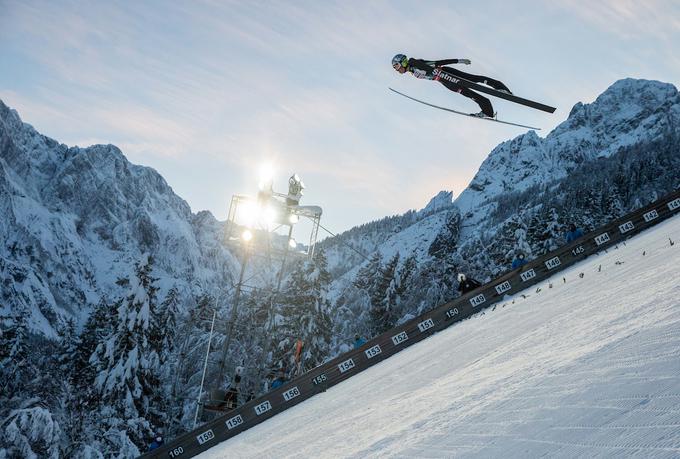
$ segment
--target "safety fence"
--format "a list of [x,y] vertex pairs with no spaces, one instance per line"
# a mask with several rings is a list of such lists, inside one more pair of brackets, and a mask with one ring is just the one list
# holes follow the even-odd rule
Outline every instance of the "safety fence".
[[414,344],[502,300],[507,295],[519,292],[592,255],[615,245],[680,212],[680,189],[644,207],[587,234],[575,241],[529,262],[520,268],[509,272],[469,293],[429,311],[372,339],[360,347],[341,355],[277,388],[198,428],[180,436],[165,445],[141,456],[151,458],[185,458],[192,457],[256,425],[341,382]]

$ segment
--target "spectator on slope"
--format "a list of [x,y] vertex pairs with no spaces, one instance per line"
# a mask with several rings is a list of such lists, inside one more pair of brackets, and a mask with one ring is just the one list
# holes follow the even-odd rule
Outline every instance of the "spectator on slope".
[[280,387],[286,382],[286,378],[285,371],[281,368],[278,372],[276,379],[272,382],[271,387],[272,390],[276,389]]
[[355,338],[354,345],[354,349],[356,349],[360,347],[364,344],[365,344],[365,340],[358,334],[355,334],[354,340]]
[[158,433],[154,440],[149,446],[148,450],[151,451],[156,449],[163,445],[163,439],[161,435],[159,434]]
[[481,286],[481,284],[477,281],[475,279],[466,277],[466,275],[462,273],[458,273],[458,280],[459,284],[458,289],[461,293],[462,296],[473,290]]
[[269,392],[272,388],[273,381],[275,376],[273,372],[269,372],[266,377],[264,382],[263,383],[263,393],[265,393]]
[[575,224],[574,225],[573,223],[569,225],[568,230],[566,234],[566,239],[567,243],[570,243],[579,238],[583,236],[583,231],[579,228],[577,228]]
[[519,268],[527,264],[527,261],[523,252],[518,252],[515,258],[512,263],[512,269],[514,270]]
[[240,388],[241,375],[243,368],[239,366],[236,370],[233,381],[225,395],[225,404],[227,409],[235,409],[238,404],[239,386]]

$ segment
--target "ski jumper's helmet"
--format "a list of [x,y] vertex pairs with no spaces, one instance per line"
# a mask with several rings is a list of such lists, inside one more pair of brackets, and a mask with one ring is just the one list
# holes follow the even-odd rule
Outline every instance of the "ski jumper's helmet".
[[392,65],[393,67],[396,71],[400,71],[402,69],[406,69],[408,65],[408,59],[406,55],[402,54],[397,54],[393,57],[392,61]]

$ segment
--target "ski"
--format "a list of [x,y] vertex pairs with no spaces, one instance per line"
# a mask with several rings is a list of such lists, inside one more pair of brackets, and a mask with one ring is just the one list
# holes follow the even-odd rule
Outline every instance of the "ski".
[[469,118],[490,121],[499,123],[509,125],[535,130],[540,130],[541,128],[534,127],[530,126],[496,119],[495,118],[481,117],[474,116],[467,113],[439,106],[423,101],[407,95],[396,90],[390,87],[387,88],[392,91],[402,96],[425,105],[442,110],[465,116]]
[[554,112],[556,108],[500,91],[481,85],[448,73],[444,68],[436,68],[434,71],[435,80],[443,80],[466,87],[469,89],[475,90],[522,105],[532,108],[550,113]]

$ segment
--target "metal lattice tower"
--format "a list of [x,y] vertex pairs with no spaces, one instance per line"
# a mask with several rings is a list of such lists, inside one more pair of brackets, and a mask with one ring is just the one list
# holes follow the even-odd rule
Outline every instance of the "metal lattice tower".
[[[303,206],[299,204],[304,186],[297,173],[289,178],[288,194],[274,192],[271,181],[261,182],[257,196],[235,195],[231,199],[226,226],[225,243],[235,253],[242,253],[238,280],[234,286],[231,313],[228,321],[220,320],[219,326],[225,326],[226,338],[218,365],[217,377],[213,385],[219,387],[209,393],[209,398],[219,397],[220,387],[224,382],[225,373],[238,367],[234,362],[230,362],[229,349],[232,342],[243,290],[253,287],[247,283],[258,275],[253,259],[258,257],[269,269],[269,273],[260,273],[263,279],[268,277],[273,279],[274,267],[278,266],[274,283],[269,287],[271,300],[267,308],[267,318],[271,325],[273,302],[281,287],[287,261],[292,257],[313,258],[323,208],[317,206]],[[297,243],[293,237],[294,232],[301,220],[307,223],[309,237],[307,245]],[[211,330],[197,408],[201,406],[209,408],[211,399],[202,404],[203,382],[207,370],[213,331]],[[264,342],[267,328],[267,319],[260,335],[260,342]],[[261,364],[266,356],[262,355],[260,361]]]

